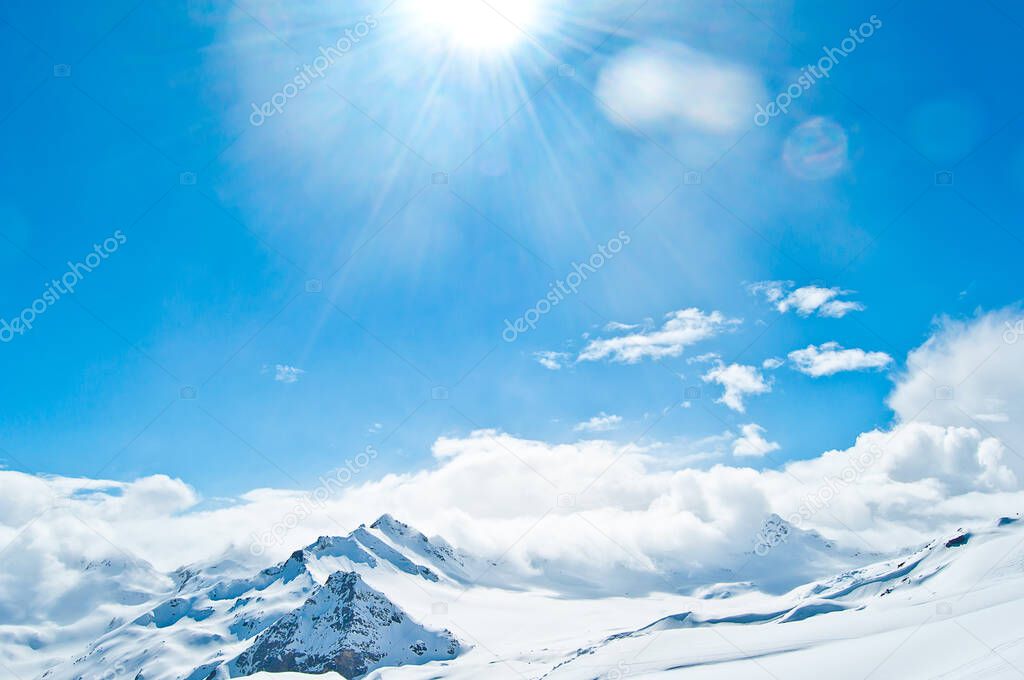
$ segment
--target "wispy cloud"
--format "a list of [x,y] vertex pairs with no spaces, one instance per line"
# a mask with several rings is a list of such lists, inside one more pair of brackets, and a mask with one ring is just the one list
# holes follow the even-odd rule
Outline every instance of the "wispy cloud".
[[709,352],[688,358],[685,362],[689,365],[714,362],[720,360],[720,354],[713,352]]
[[615,415],[611,415],[601,412],[600,414],[578,424],[574,427],[574,431],[581,432],[603,432],[612,430],[617,428],[623,420],[621,416]]
[[755,366],[717,362],[719,363],[701,378],[705,382],[719,384],[724,388],[723,396],[715,401],[733,410],[741,413],[745,412],[744,400],[746,396],[768,393],[772,388],[770,383],[766,381],[760,371]]
[[778,443],[769,441],[764,437],[765,429],[758,424],[750,423],[741,426],[741,436],[734,441],[732,446],[733,454],[737,456],[760,457],[777,450],[781,448]]
[[565,366],[571,359],[571,355],[563,352],[549,351],[538,351],[533,354],[534,359],[542,366],[549,370],[559,370]]
[[[604,331],[609,332],[618,332],[634,330],[642,327],[642,324],[628,324],[614,321],[610,321],[604,327]],[[654,325],[651,321],[649,325]]]
[[763,90],[762,84],[751,72],[740,66],[722,61],[677,43],[662,43],[654,45],[635,47],[618,54],[600,74],[597,85],[598,98],[607,106],[610,120],[623,126],[648,125],[672,128],[680,125],[693,130],[715,133],[726,133],[743,127],[754,113],[754,105]]
[[650,328],[612,338],[600,338],[591,340],[577,358],[577,362],[606,360],[622,363],[636,364],[645,358],[658,359],[665,357],[679,357],[686,347],[729,330],[740,324],[742,320],[729,318],[717,311],[707,313],[692,307],[668,313],[661,328]]
[[799,315],[805,317],[816,315],[820,317],[841,318],[850,312],[865,310],[864,305],[856,301],[840,299],[854,292],[836,287],[826,287],[811,285],[794,288],[795,283],[791,281],[762,281],[747,287],[752,294],[763,296],[780,313],[794,311]]
[[296,367],[282,364],[275,364],[275,375],[274,379],[279,382],[286,383],[296,383],[305,372],[304,370]]
[[881,370],[893,362],[892,357],[886,353],[876,351],[870,352],[857,348],[845,349],[836,342],[828,342],[817,346],[811,345],[803,349],[790,352],[788,357],[798,371],[813,377],[822,377],[842,372],[874,370]]

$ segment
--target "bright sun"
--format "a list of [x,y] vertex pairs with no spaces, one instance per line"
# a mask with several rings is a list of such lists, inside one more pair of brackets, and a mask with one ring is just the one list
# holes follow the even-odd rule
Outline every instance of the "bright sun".
[[539,0],[434,0],[430,2],[420,0],[417,4],[417,16],[424,31],[435,33],[438,40],[442,40],[456,47],[480,51],[505,50],[528,37],[523,32],[530,32],[535,26],[539,13]]

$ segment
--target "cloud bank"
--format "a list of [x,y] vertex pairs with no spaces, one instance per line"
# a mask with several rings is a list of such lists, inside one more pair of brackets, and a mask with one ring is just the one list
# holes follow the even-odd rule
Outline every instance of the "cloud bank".
[[[329,489],[320,502],[253,558],[251,542],[282,523],[309,496],[306,490],[256,489],[224,507],[207,507],[186,482],[157,475],[130,482],[39,476],[0,470],[0,603],[0,614],[13,623],[46,617],[69,592],[88,603],[82,565],[90,561],[131,556],[150,561],[163,570],[228,551],[239,557],[267,562],[311,541],[318,535],[342,533],[387,511],[428,531],[440,533],[461,547],[497,558],[526,573],[546,565],[568,570],[628,567],[639,570],[683,569],[751,548],[763,517],[772,511],[847,545],[883,551],[924,540],[939,532],[1018,511],[1024,504],[1024,460],[1021,456],[1024,342],[1007,343],[1002,332],[1019,314],[1011,308],[965,321],[940,320],[931,338],[913,352],[889,399],[897,417],[891,426],[862,433],[850,446],[769,470],[724,464],[720,458],[680,468],[679,445],[658,441],[641,446],[586,439],[558,445],[489,430],[436,440],[433,467],[364,482],[354,473]],[[759,426],[750,423],[733,443],[735,455],[762,455],[774,446]],[[952,386],[952,394],[935,388]]]

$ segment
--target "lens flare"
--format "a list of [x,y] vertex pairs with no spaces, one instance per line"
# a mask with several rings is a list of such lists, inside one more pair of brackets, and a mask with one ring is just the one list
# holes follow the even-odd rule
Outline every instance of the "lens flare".
[[826,118],[816,117],[798,126],[789,136],[784,144],[783,159],[788,169],[799,178],[809,180],[821,180],[829,178],[841,172],[847,166],[848,142],[847,135],[841,126]]

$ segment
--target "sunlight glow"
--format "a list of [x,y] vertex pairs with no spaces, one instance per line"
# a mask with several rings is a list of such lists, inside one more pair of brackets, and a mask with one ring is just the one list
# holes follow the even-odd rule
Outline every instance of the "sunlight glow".
[[532,31],[539,16],[539,0],[435,0],[431,2],[420,1],[417,5],[416,15],[424,32],[435,33],[438,39],[448,42],[455,47],[477,51],[495,51],[506,50],[528,37],[523,33]]

